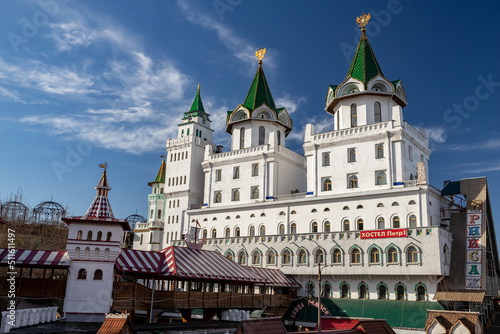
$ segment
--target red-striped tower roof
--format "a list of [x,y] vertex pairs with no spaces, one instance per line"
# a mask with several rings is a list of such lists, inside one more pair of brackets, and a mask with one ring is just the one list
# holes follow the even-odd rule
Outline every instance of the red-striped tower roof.
[[86,213],[82,218],[90,220],[98,220],[110,218],[113,219],[114,217],[108,198],[108,193],[111,189],[108,182],[105,168],[98,184],[95,188],[97,191],[96,196],[93,201]]

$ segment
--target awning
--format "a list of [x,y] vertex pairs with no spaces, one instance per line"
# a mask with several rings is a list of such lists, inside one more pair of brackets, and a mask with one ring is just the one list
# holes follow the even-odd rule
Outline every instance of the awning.
[[261,283],[265,282],[265,279],[261,278],[237,263],[228,259],[217,252],[181,247],[171,246],[161,251],[166,258],[166,262],[161,269],[161,275],[167,274],[182,278],[208,279],[227,280]]
[[245,268],[249,270],[258,276],[266,280],[266,282],[262,284],[266,286],[279,287],[290,287],[299,288],[302,286],[292,278],[285,275],[281,270],[277,269],[256,267],[246,266]]
[[158,270],[163,264],[164,260],[162,254],[157,252],[143,251],[128,249],[122,249],[122,250],[115,263],[116,266],[120,271],[132,273],[152,274],[156,274]]
[[[35,250],[13,249],[0,249],[0,265],[7,265],[10,260],[15,260],[15,267],[38,267],[61,268],[69,268],[71,261],[66,251]],[[11,250],[15,252],[14,258],[12,255]]]
[[442,301],[454,301],[471,302],[482,303],[485,295],[485,291],[439,291],[435,293],[433,300]]
[[[424,329],[427,316],[427,310],[444,310],[442,306],[437,302],[411,301],[383,300],[351,299],[341,299],[321,298],[323,316],[363,318],[382,319],[386,320],[387,324],[393,328],[405,328]],[[302,298],[292,303],[283,317],[285,324],[290,325],[301,323],[316,323],[318,315],[317,299],[312,299]]]

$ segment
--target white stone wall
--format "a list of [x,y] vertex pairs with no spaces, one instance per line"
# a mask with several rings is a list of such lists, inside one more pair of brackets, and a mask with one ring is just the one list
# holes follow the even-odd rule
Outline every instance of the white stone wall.
[[[12,328],[19,328],[28,326],[37,325],[43,323],[51,322],[56,320],[58,306],[53,307],[48,307],[28,309],[22,309],[9,311],[5,311],[1,312],[1,322],[0,333],[9,333]],[[11,325],[12,321],[16,325],[14,326]]]

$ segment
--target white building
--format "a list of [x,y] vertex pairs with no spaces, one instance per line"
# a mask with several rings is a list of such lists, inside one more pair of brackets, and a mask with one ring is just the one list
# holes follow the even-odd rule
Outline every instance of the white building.
[[[178,138],[167,140],[168,158],[159,171],[165,170],[164,183],[154,185],[150,199],[150,215],[147,223],[138,224],[135,231],[134,249],[155,250],[183,244],[182,237],[198,220],[207,243],[204,249],[216,251],[242,264],[261,267],[276,267],[295,278],[303,287],[299,295],[317,294],[318,265],[322,271],[322,295],[334,298],[433,301],[441,281],[450,275],[451,255],[454,238],[449,228],[450,220],[449,210],[466,210],[428,183],[428,164],[430,152],[426,131],[416,129],[404,121],[403,110],[407,105],[405,92],[401,80],[390,81],[384,76],[363,29],[360,41],[346,77],[340,84],[328,86],[325,111],[333,116],[331,132],[315,133],[313,124],[307,125],[304,138],[304,156],[286,148],[286,137],[292,130],[292,121],[285,108],[278,108],[275,104],[260,61],[258,69],[244,102],[227,114],[226,130],[231,136],[231,151],[223,152],[213,144],[210,122],[201,102],[199,87],[193,105],[179,126]],[[497,285],[498,261],[495,245],[493,270],[489,273]],[[156,204],[161,202],[163,215],[155,215],[159,210]]]

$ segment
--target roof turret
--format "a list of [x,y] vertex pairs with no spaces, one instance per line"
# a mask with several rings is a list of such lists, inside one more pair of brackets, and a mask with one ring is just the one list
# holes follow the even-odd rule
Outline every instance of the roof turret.
[[156,177],[155,181],[151,182],[148,183],[149,186],[151,186],[156,183],[165,183],[166,167],[165,157],[164,159],[163,157],[162,163]]
[[359,42],[354,56],[347,74],[346,79],[350,77],[358,80],[362,82],[366,85],[370,80],[378,75],[383,76],[383,74],[372,49],[365,32],[365,28],[363,26],[362,30],[362,34]]
[[114,217],[108,198],[108,193],[110,189],[108,181],[106,172],[107,164],[101,164],[100,167],[104,168],[103,173],[100,180],[98,184],[95,188],[97,192],[96,191],[96,196],[85,214],[81,219],[86,219],[97,220],[109,218],[113,219]]

